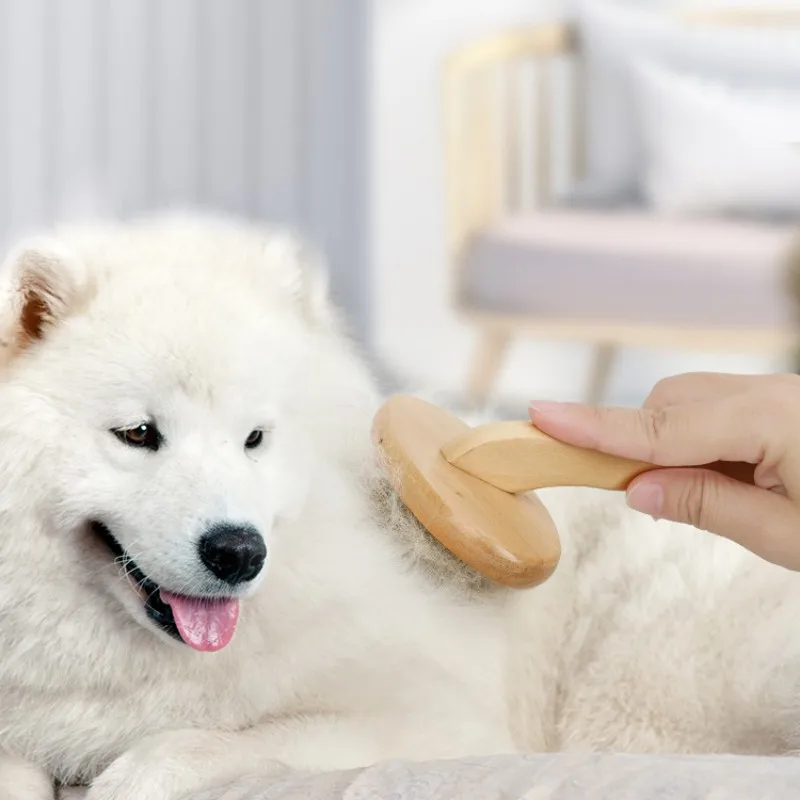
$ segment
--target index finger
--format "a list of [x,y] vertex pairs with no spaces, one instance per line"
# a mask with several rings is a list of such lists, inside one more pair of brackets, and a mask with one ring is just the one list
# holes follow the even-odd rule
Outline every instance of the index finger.
[[756,376],[707,372],[693,372],[668,377],[658,381],[642,404],[643,408],[652,408],[689,402],[714,399],[751,390],[764,380],[763,376]]
[[727,397],[656,408],[599,408],[576,403],[556,404],[533,404],[530,409],[531,420],[536,427],[557,439],[576,446],[663,466],[698,466],[717,461],[742,461],[755,464],[762,460],[766,441],[771,432],[762,428],[763,417],[755,416],[741,394]]

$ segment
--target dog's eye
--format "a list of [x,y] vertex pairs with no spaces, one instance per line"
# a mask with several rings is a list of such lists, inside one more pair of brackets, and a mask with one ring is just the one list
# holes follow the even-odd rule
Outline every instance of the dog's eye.
[[151,423],[144,423],[131,428],[114,430],[113,432],[120,441],[129,446],[148,449],[153,451],[157,451],[161,445],[162,437],[157,427]]
[[260,429],[255,429],[250,433],[245,442],[245,449],[251,450],[257,448],[263,443],[264,437],[264,430]]

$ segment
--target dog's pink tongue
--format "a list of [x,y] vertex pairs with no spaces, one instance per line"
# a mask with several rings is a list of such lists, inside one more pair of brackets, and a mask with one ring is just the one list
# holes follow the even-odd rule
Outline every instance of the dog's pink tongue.
[[204,652],[221,650],[229,644],[234,635],[239,613],[239,601],[235,599],[218,599],[194,598],[177,595],[161,590],[160,594],[162,601],[170,606],[179,632],[184,642],[196,650]]

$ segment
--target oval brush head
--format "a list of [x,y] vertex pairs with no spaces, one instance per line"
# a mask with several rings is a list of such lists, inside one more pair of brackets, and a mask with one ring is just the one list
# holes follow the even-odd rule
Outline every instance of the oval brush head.
[[372,438],[384,454],[387,476],[405,504],[427,530],[457,557],[481,574],[500,584],[520,588],[539,585],[553,573],[560,557],[560,543],[554,523],[544,506],[535,496],[516,496],[496,487],[449,463],[442,454],[442,449],[471,431],[471,427],[445,410],[413,397],[397,396],[386,402],[375,417]]
[[[489,579],[509,587],[524,588],[540,584],[554,572],[560,557],[560,541],[553,521],[541,501],[530,492],[541,487],[580,486],[623,491],[634,477],[657,466],[568,445],[553,438],[524,421],[490,423],[473,428],[445,410],[411,396],[397,396],[389,399],[376,414],[373,425],[373,440],[383,454],[387,476],[406,505],[426,529],[459,559]],[[754,465],[717,461],[703,466],[747,483],[753,483]]]

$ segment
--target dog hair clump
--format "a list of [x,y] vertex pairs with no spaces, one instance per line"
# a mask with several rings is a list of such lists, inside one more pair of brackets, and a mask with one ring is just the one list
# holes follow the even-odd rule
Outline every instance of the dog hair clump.
[[404,559],[410,568],[422,570],[427,577],[439,587],[452,590],[466,596],[481,595],[499,591],[499,587],[459,559],[434,537],[427,530],[407,507],[394,487],[397,482],[392,480],[393,469],[382,455],[376,452],[372,461],[364,465],[362,472],[362,481],[370,499],[375,521],[380,528],[385,530],[400,546]]

